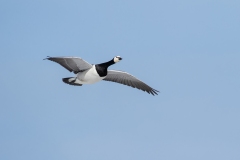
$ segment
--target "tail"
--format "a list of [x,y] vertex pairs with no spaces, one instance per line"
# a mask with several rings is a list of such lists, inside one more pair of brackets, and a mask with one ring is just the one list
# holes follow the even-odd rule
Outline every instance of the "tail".
[[64,78],[61,80],[65,83],[66,83],[70,85],[78,86],[82,86],[83,85],[76,82],[76,77],[67,77],[69,78]]

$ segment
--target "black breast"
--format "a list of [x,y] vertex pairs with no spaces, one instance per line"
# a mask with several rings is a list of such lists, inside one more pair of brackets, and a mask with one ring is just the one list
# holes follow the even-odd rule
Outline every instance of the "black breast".
[[105,77],[107,74],[107,69],[108,67],[107,66],[99,65],[95,65],[96,70],[100,77]]

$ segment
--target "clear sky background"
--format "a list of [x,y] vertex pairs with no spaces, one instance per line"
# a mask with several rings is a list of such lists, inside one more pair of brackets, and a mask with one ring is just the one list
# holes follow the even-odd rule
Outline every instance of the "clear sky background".
[[[1,56],[0,93],[0,160],[161,160],[240,160],[240,4],[240,0],[164,0],[129,0],[113,1],[107,0],[97,1],[75,0],[77,1],[49,0],[34,1],[30,0],[0,0],[0,52]],[[93,64],[107,61],[119,54],[124,60],[109,68],[127,71],[161,92],[158,96],[153,96],[139,90],[115,83],[105,82],[79,87],[70,86],[63,83],[61,79],[74,75],[58,64],[48,61],[42,61],[47,56],[78,56]]]

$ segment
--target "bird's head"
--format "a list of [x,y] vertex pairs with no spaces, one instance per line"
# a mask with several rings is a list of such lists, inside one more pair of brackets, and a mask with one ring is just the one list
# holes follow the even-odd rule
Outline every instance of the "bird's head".
[[116,63],[122,60],[123,59],[119,56],[117,56],[113,58],[114,63]]

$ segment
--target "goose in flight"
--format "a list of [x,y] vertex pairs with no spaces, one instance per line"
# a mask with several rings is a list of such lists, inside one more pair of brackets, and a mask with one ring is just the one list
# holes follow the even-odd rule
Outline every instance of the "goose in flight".
[[46,59],[55,62],[59,64],[71,72],[73,72],[77,75],[75,77],[71,77],[65,78],[62,79],[64,83],[66,83],[70,85],[78,86],[82,86],[84,84],[92,84],[102,80],[115,82],[118,83],[136,88],[146,92],[153,95],[157,95],[158,91],[152,88],[143,82],[126,72],[115,70],[108,70],[108,67],[122,60],[121,56],[116,56],[111,60],[107,62],[99,64],[93,65],[78,57],[48,57],[43,60],[45,60]]

